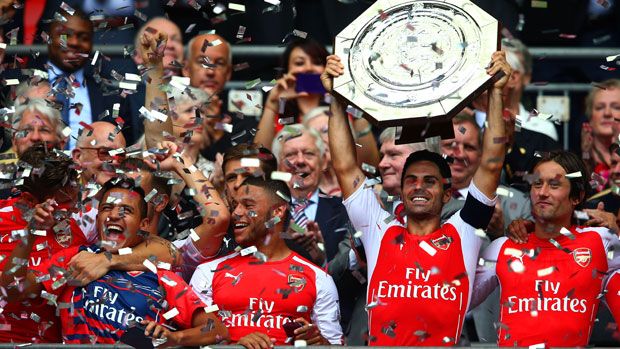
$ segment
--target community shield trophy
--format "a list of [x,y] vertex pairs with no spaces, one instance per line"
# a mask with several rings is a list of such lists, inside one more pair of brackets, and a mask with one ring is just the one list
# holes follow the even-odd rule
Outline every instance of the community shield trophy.
[[497,20],[468,0],[378,0],[335,37],[334,52],[343,59],[345,73],[334,80],[334,92],[343,97],[352,105],[364,111],[371,122],[379,126],[402,126],[403,130],[397,143],[408,143],[439,135],[443,138],[453,138],[453,130],[450,120],[472,100],[490,86],[499,76],[491,77],[486,72],[492,53],[499,48],[499,24]]

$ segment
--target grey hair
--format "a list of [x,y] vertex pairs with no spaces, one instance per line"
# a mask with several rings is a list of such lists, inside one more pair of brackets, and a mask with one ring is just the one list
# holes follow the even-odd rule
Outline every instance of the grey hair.
[[46,115],[49,119],[51,124],[55,127],[59,139],[65,138],[62,133],[65,126],[62,120],[61,112],[59,110],[48,105],[48,100],[38,98],[34,99],[30,99],[25,103],[17,105],[12,120],[12,129],[17,130],[22,119],[23,114],[27,111],[33,112],[37,111],[42,114]]
[[47,80],[41,80],[35,83],[33,80],[29,79],[24,81],[23,81],[16,87],[15,92],[16,97],[15,102],[15,107],[17,107],[25,101],[29,100],[29,93],[31,88],[35,87],[39,87],[45,85],[50,89],[50,96],[51,94],[51,83]]
[[299,136],[306,133],[315,139],[315,144],[319,151],[321,156],[323,156],[325,152],[325,145],[320,135],[316,130],[306,127],[302,124],[291,124],[293,125],[288,125],[278,132],[272,143],[272,152],[275,158],[279,161],[282,149],[284,143],[293,137]]
[[[389,127],[384,130],[380,133],[379,140],[380,144],[382,144],[389,141],[395,141],[396,139],[396,135],[397,127]],[[426,143],[422,142],[417,142],[419,143],[413,143],[403,144],[410,147],[412,151],[416,151],[426,149]]]
[[[220,36],[222,42],[222,44],[226,45],[226,46],[228,50],[228,62],[227,62],[229,66],[232,66],[232,58],[233,60],[232,53],[232,48],[229,42],[222,37]],[[192,57],[191,53],[192,47],[194,42],[198,36],[194,36],[188,43],[188,44],[185,49],[187,50],[186,55],[186,56],[188,60]],[[214,34],[212,35],[217,35],[219,36],[218,34]]]
[[512,39],[504,38],[501,42],[501,49],[506,52],[506,60],[514,70],[519,71],[527,75],[532,75],[532,70],[533,60],[530,52],[526,45],[521,41],[517,39]]
[[329,107],[325,106],[320,106],[312,109],[304,115],[302,119],[302,123],[307,127],[308,123],[313,119],[323,114],[325,114],[329,111]]

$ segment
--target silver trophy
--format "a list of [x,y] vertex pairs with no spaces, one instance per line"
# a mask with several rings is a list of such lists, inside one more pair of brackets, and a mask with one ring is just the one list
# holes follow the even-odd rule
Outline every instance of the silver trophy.
[[398,143],[408,143],[439,135],[443,138],[453,138],[453,129],[449,120],[501,76],[490,77],[486,72],[491,56],[499,47],[499,25],[497,20],[468,0],[435,1],[431,0],[378,0],[335,37],[334,53],[340,56],[345,67],[345,73],[334,80],[334,91],[367,114],[371,122],[380,126],[404,126]]

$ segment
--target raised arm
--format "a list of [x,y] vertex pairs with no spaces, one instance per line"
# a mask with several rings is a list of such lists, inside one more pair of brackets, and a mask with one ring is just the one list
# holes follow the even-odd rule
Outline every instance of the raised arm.
[[490,68],[487,69],[487,73],[492,76],[501,71],[505,74],[502,78],[495,82],[489,92],[489,108],[487,116],[487,125],[484,132],[481,163],[474,175],[473,180],[478,189],[489,198],[494,198],[498,186],[504,160],[507,140],[506,137],[506,124],[503,119],[503,113],[502,90],[506,84],[512,71],[505,58],[505,52],[498,51],[493,54]]
[[[142,58],[145,65],[148,69],[144,107],[150,111],[160,111],[164,114],[168,114],[169,109],[167,97],[166,93],[162,90],[164,70],[163,65],[163,49],[168,36],[162,32],[158,32],[151,34],[146,30],[140,40]],[[172,121],[169,116],[164,123],[158,120],[151,121],[145,118],[144,123],[145,144],[147,148],[155,147],[157,143],[164,140],[163,132],[172,133]]]
[[[346,103],[339,97],[332,93],[331,113],[333,114],[329,117],[328,132],[332,162],[344,199],[352,195],[359,186],[363,184],[365,177],[358,165],[356,155],[356,147],[352,135],[345,111]],[[327,59],[326,69],[320,77],[326,90],[331,94],[333,86],[333,78],[343,74],[344,68],[338,56],[334,55],[330,55]]]
[[358,163],[360,167],[364,163],[377,167],[380,161],[380,155],[376,140],[372,131],[372,126],[364,117],[353,119],[353,129],[356,135],[357,142],[361,147],[356,146]]

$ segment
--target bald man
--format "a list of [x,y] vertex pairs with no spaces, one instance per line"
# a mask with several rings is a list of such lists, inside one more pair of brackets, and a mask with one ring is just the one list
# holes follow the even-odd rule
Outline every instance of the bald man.
[[204,34],[194,37],[189,43],[189,55],[188,60],[183,69],[183,75],[190,78],[190,82],[191,86],[202,89],[210,95],[215,95],[220,93],[224,88],[226,82],[230,80],[232,72],[232,54],[230,44],[222,37],[216,34]]
[[146,28],[152,28],[167,35],[168,39],[165,46],[163,59],[163,63],[165,71],[165,75],[172,75],[181,76],[181,64],[184,60],[184,55],[182,34],[178,26],[173,22],[163,17],[156,17],[151,19],[142,26],[136,36],[134,62],[137,64],[144,64],[141,54],[142,47],[139,41]]
[[108,122],[103,121],[99,121],[91,124],[92,129],[84,128],[78,139],[76,147],[72,152],[72,157],[82,170],[81,178],[84,184],[93,181],[98,184],[102,185],[115,176],[115,170],[124,157],[124,154],[111,155],[109,151],[127,147],[125,139],[122,133],[116,133],[116,126]]

